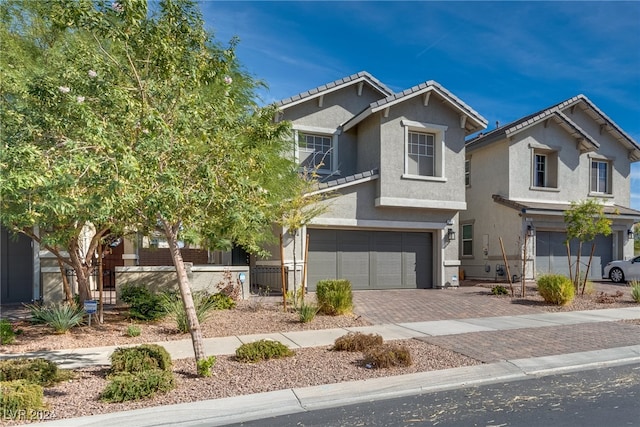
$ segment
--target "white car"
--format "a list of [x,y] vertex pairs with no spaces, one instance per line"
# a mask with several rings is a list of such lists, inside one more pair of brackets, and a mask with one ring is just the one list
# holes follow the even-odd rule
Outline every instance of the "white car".
[[623,260],[611,261],[604,267],[603,278],[607,278],[616,283],[621,283],[630,280],[640,280],[640,255],[629,260]]

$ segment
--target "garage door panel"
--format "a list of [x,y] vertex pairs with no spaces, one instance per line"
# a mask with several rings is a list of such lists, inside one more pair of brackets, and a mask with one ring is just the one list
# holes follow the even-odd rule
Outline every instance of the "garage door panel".
[[[569,276],[569,266],[566,245],[566,233],[545,231],[538,231],[536,234],[536,274],[543,274],[551,273]],[[599,280],[602,276],[603,267],[612,260],[612,237],[608,236],[598,235],[595,240],[596,246],[589,273],[589,278],[595,280]],[[586,242],[582,244],[581,259],[581,271],[585,272],[591,251],[591,242]],[[571,261],[572,265],[575,265],[579,248],[579,243],[577,239],[570,240]]]
[[403,233],[403,247],[406,248],[403,254],[403,271],[405,275],[403,281],[407,287],[418,288],[431,288],[432,284],[431,253],[432,255],[431,244],[431,239],[411,233]]
[[336,230],[314,230],[313,236],[309,242],[309,253],[313,253],[313,262],[308,263],[307,280],[308,286],[310,290],[315,291],[317,282],[321,280],[336,278],[337,264],[337,251]]
[[402,240],[401,233],[387,232],[377,232],[373,234],[373,246],[372,250],[373,264],[373,275],[371,279],[372,282],[371,287],[376,288],[383,288],[387,289],[402,288]]
[[[309,230],[310,235],[308,276],[310,289],[314,290],[318,280],[326,278],[343,278],[351,281],[353,289],[382,289],[428,287],[432,287],[432,253],[431,246],[432,234],[421,232],[396,232],[341,230]],[[333,247],[334,251],[333,257],[330,252]]]

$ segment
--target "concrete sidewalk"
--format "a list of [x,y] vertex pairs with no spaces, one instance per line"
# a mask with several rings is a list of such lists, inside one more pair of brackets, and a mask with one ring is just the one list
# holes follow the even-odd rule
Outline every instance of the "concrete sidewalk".
[[[472,337],[478,337],[477,342],[470,344],[468,350],[462,347],[453,349],[463,355],[476,348],[483,342],[490,342],[494,359],[486,360],[476,353],[472,357],[488,362],[493,361],[496,357],[502,361],[512,357],[499,357],[500,352],[514,349],[516,343],[504,343],[504,337],[510,336],[510,332],[526,329],[528,333],[522,338],[533,339],[540,348],[540,341],[535,339],[535,333],[573,325],[596,324],[603,325],[606,330],[601,343],[595,343],[595,348],[585,348],[586,351],[640,344],[640,329],[634,325],[617,324],[617,320],[640,319],[640,305],[639,307],[551,313],[537,313],[513,316],[490,317],[374,325],[370,326],[286,332],[210,338],[204,339],[205,353],[212,355],[232,355],[241,344],[264,339],[269,339],[279,341],[291,348],[315,347],[332,345],[337,338],[349,332],[375,333],[380,335],[386,341],[416,338],[449,348],[446,340],[437,341],[440,337],[449,338],[451,342],[461,342]],[[41,357],[57,362],[60,367],[70,369],[99,365],[110,365],[109,356],[118,346],[40,351],[18,354],[4,354],[1,358],[32,357]],[[156,343],[167,349],[173,359],[179,359],[193,357],[193,348],[191,339],[166,341]],[[503,341],[502,345],[494,340],[483,338],[483,333],[495,333],[499,331]],[[571,342],[571,329],[562,334],[564,342]],[[607,338],[620,338],[612,344],[604,345]],[[576,342],[574,346],[579,346],[581,342]],[[583,341],[582,333],[578,340]],[[528,357],[532,354],[526,354],[521,357]]]
[[[234,354],[237,347],[244,343],[265,339],[277,340],[292,348],[332,345],[337,338],[349,332],[378,333],[386,341],[413,338],[429,342],[484,361],[482,365],[302,388],[289,389],[266,393],[136,410],[48,422],[53,426],[109,426],[124,425],[136,427],[166,425],[219,425],[378,399],[396,397],[481,384],[515,380],[567,371],[630,363],[640,363],[640,327],[624,320],[640,319],[640,306],[636,307],[568,312],[544,312],[506,316],[379,324],[370,326],[235,336],[205,339],[206,354],[223,355]],[[1,357],[45,357],[67,368],[109,364],[109,356],[117,346],[108,347],[51,351],[6,355]],[[193,357],[191,340],[159,342],[175,359]]]

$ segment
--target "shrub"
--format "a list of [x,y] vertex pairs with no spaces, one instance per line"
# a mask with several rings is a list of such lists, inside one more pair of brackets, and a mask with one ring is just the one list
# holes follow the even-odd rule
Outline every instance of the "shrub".
[[3,420],[10,419],[38,419],[38,411],[44,410],[43,398],[44,398],[42,386],[30,382],[26,380],[15,380],[11,381],[0,381],[0,406],[2,413],[1,415]]
[[[175,320],[177,328],[180,332],[185,333],[189,332],[187,316],[182,299],[179,293],[171,292],[162,295],[162,304],[166,313]],[[197,318],[200,323],[204,323],[208,318],[216,307],[216,300],[211,299],[209,294],[203,291],[199,291],[192,294]]]
[[140,320],[151,321],[160,319],[166,315],[166,313],[162,304],[162,299],[161,295],[154,293],[146,287],[141,285],[126,285],[121,288],[120,299],[131,307],[129,309],[129,314],[132,318]]
[[631,288],[631,296],[633,300],[637,303],[640,303],[640,282],[638,281],[631,281],[629,285]]
[[248,362],[252,363],[264,360],[280,358],[292,356],[294,352],[286,346],[278,341],[266,340],[263,339],[255,342],[242,344],[236,351],[235,355],[237,360],[243,362]]
[[412,365],[412,360],[410,352],[406,347],[390,344],[383,344],[383,345],[371,347],[365,352],[363,360],[366,366],[374,368],[405,367]]
[[299,318],[302,323],[307,323],[312,321],[315,317],[319,310],[317,306],[313,305],[305,304],[303,303],[298,309]]
[[11,323],[6,319],[0,319],[0,344],[3,345],[12,344],[15,340],[15,336],[16,334]]
[[173,372],[157,369],[149,370],[135,373],[125,372],[121,372],[110,377],[109,381],[101,395],[101,399],[107,402],[121,402],[141,399],[151,397],[157,393],[161,393],[169,391],[175,387],[175,380]]
[[354,333],[350,333],[336,339],[331,350],[338,351],[363,352],[374,347],[382,346],[383,342],[383,338],[377,334],[365,334],[358,332]]
[[323,280],[317,283],[316,295],[320,311],[329,315],[339,315],[351,312],[353,308],[353,300],[351,287],[351,283],[347,280]]
[[219,310],[232,309],[236,307],[236,303],[234,299],[230,296],[223,293],[216,293],[209,296],[210,301],[211,299],[215,309]]
[[164,347],[156,344],[144,344],[139,346],[126,348],[116,348],[110,357],[111,361],[111,372],[114,373],[126,372],[131,373],[137,373],[157,369],[170,372],[172,364],[171,357]]
[[215,356],[209,356],[208,358],[197,360],[197,372],[199,376],[206,377],[211,377],[211,369],[215,364],[217,360]]
[[569,278],[565,276],[557,274],[549,274],[539,277],[537,281],[538,291],[544,300],[545,302],[558,305],[565,305],[569,303],[574,299],[575,291],[573,284]]
[[8,359],[0,361],[0,381],[24,380],[36,384],[43,386],[49,386],[59,381],[59,374],[58,366],[54,363],[48,360],[42,358],[28,359],[23,357],[18,359]]
[[138,325],[132,324],[128,326],[124,334],[130,337],[136,337],[140,335],[141,333],[141,329]]
[[510,293],[509,292],[506,287],[505,287],[501,285],[497,285],[491,288],[491,293],[494,295],[507,295]]
[[55,332],[59,334],[68,332],[72,328],[82,324],[85,313],[82,307],[74,303],[64,303],[48,305],[44,305],[37,303],[32,304],[24,304],[30,311],[32,322],[39,324],[45,324],[53,328]]

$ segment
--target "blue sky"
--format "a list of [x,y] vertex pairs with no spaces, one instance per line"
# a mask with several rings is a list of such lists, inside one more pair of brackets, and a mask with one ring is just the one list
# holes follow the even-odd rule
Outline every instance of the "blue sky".
[[[396,92],[429,80],[437,81],[489,120],[489,130],[498,122],[504,124],[579,94],[584,94],[640,144],[640,2],[541,2],[535,1],[493,2],[423,1],[395,2],[371,1],[295,2],[203,1],[201,5],[207,26],[219,41],[226,42],[236,35],[240,40],[236,54],[248,72],[265,82],[270,89],[260,94],[265,103],[276,101],[360,71],[367,71]],[[640,163],[632,166],[632,207],[640,210]]]

